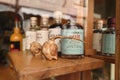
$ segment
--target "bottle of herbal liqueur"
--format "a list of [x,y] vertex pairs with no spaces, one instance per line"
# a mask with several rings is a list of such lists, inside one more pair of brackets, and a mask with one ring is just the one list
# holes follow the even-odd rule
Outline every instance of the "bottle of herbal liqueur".
[[36,37],[37,42],[39,42],[42,46],[44,43],[44,42],[48,41],[48,37],[49,31],[48,30],[49,26],[48,21],[49,16],[47,15],[42,15],[41,18],[40,26],[38,30],[36,31],[36,35],[37,39]]
[[[49,27],[49,38],[50,38],[54,36],[61,36],[62,24],[62,12],[58,11],[55,11],[54,14],[55,23]],[[61,39],[56,39],[55,42],[57,44],[58,50],[58,56],[61,56]]]
[[37,22],[37,17],[31,17],[30,20],[30,26],[29,31],[28,29],[25,33],[26,39],[26,50],[30,50],[30,44],[34,41],[36,41],[36,36]]
[[[72,39],[62,39],[61,43],[62,42],[61,46],[62,45],[62,46],[61,49],[62,47],[62,52],[61,57],[66,58],[80,58],[84,57],[84,43],[80,41]],[[67,37],[71,36],[69,37],[80,38],[82,40],[84,40],[84,31],[82,26],[72,21],[68,20],[67,24],[64,25],[62,31],[62,36],[69,36]]]
[[105,55],[109,56],[110,55],[114,55],[115,53],[115,18],[109,18],[107,21],[107,31],[106,29],[103,33],[102,42],[102,54]]
[[22,36],[19,24],[19,21],[16,17],[15,20],[15,26],[13,30],[13,32],[10,37],[10,50],[11,52],[16,51],[22,51]]
[[102,30],[103,24],[103,20],[99,20],[96,22],[95,29],[93,31],[93,49],[95,49],[98,54],[101,54],[102,42]]

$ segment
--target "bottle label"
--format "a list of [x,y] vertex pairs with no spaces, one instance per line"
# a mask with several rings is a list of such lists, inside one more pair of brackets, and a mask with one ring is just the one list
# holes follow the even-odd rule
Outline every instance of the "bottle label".
[[[53,29],[49,29],[49,38],[53,37],[54,36],[61,36],[61,28],[51,28]],[[61,39],[56,39],[55,42],[56,43],[58,48],[58,52],[61,52]]]
[[36,32],[34,31],[26,31],[25,36],[26,34],[26,49],[30,50],[28,49],[30,49],[30,44],[34,41],[36,41]]
[[10,52],[20,51],[20,41],[11,41],[10,44]]
[[114,54],[115,52],[115,34],[103,34],[102,48],[102,53]]
[[47,40],[48,42],[48,33],[50,33],[46,30],[40,30],[36,32],[36,35],[37,39],[36,37],[37,42],[39,42],[42,46]]
[[102,40],[102,33],[94,33],[93,36],[93,49],[97,50],[95,51],[101,52],[101,48]]
[[[62,39],[62,54],[71,55],[80,55],[84,54],[84,43],[80,41],[71,39]],[[67,30],[69,29],[64,29],[62,32],[62,36],[72,36],[76,38],[81,38],[79,39],[83,40],[83,30],[79,29],[73,29]]]
[[26,49],[26,38],[23,38],[22,41],[22,51],[25,51]]

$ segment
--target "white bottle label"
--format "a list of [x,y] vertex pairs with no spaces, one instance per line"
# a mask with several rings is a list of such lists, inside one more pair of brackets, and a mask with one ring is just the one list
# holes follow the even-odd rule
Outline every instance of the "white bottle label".
[[94,49],[99,52],[101,51],[101,46],[102,42],[101,44],[102,40],[102,33],[94,33],[93,36],[93,49]]
[[26,31],[25,36],[26,34],[26,49],[30,50],[28,49],[30,49],[30,44],[34,41],[36,41],[36,32],[34,31]]
[[39,42],[42,46],[47,40],[48,42],[48,37],[49,31],[45,30],[40,30],[36,32],[36,34],[37,40],[36,38],[37,42]]
[[26,38],[23,38],[22,41],[22,51],[25,51],[26,49]]
[[[51,28],[53,29],[49,29],[49,38],[53,37],[54,36],[61,36],[61,28]],[[61,39],[56,39],[55,42],[58,48],[58,51],[61,52]]]

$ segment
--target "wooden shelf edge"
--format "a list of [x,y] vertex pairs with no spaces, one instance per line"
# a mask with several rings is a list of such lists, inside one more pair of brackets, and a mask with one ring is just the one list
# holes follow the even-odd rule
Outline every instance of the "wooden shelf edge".
[[109,56],[99,55],[95,54],[97,55],[89,55],[89,57],[100,59],[105,61],[106,62],[115,64],[115,56]]

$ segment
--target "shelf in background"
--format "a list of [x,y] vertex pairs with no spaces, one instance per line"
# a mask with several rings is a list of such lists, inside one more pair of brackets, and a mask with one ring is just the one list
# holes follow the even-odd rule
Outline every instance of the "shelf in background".
[[115,56],[114,55],[110,56],[100,55],[90,55],[90,57],[100,59],[104,60],[105,62],[114,63],[115,63]]

